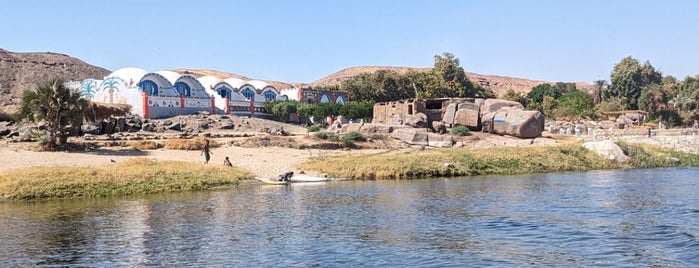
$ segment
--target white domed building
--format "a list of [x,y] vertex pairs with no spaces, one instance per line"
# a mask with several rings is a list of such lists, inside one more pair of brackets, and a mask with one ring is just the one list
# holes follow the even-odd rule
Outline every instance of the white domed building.
[[114,104],[127,104],[132,106],[132,113],[137,114],[145,118],[161,118],[206,111],[215,114],[245,113],[250,114],[264,112],[264,102],[274,100],[285,100],[286,98],[280,95],[278,89],[262,81],[256,80],[246,81],[236,78],[227,78],[223,79],[211,76],[205,76],[198,78],[188,74],[183,75],[172,71],[165,71],[149,72],[139,68],[130,67],[117,70],[107,76],[103,80],[89,79],[80,82],[79,88],[90,101]]

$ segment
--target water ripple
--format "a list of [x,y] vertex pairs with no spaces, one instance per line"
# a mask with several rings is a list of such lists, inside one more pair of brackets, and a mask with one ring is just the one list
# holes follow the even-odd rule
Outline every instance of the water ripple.
[[262,187],[252,185],[221,191],[94,201],[0,202],[0,267],[44,266],[49,267],[77,266],[98,267],[148,266],[241,267],[431,267],[500,266],[529,267],[552,266],[678,267],[699,266],[699,210],[695,207],[699,200],[699,168],[671,169],[633,170],[498,177],[478,177],[407,181],[352,181],[282,187]]

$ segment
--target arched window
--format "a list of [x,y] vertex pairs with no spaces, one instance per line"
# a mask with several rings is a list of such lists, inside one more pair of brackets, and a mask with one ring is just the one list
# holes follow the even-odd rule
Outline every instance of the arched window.
[[276,100],[276,94],[274,92],[270,91],[266,91],[264,94],[265,100],[267,101],[271,101]]
[[343,104],[343,106],[346,102],[343,96],[338,96],[336,100],[336,103]]
[[144,92],[149,95],[153,96],[157,96],[158,94],[158,87],[156,83],[150,80],[146,80],[142,82],[141,81],[140,87],[142,92]]
[[191,90],[188,84],[183,82],[177,82],[176,84],[175,82],[175,87],[179,95],[182,96],[189,97],[191,92]]
[[330,98],[327,95],[323,95],[320,100],[321,103],[325,103],[330,102]]
[[249,89],[245,89],[240,93],[248,99],[254,99],[255,94],[256,93]]
[[225,87],[220,87],[222,88],[217,89],[217,93],[223,98],[228,98],[230,101],[231,97],[231,90]]

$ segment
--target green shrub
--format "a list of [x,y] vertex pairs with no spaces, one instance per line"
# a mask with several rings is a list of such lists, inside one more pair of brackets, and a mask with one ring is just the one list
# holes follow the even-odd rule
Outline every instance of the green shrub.
[[327,140],[329,137],[328,133],[324,132],[318,132],[314,134],[314,136],[320,139]]
[[341,140],[339,136],[335,134],[331,134],[328,136],[328,140],[329,140],[333,142],[340,142]]
[[465,126],[456,126],[451,129],[451,134],[457,136],[470,136],[471,134],[469,129]]
[[321,127],[318,125],[313,125],[307,129],[309,130],[307,131],[312,132],[316,132],[320,131]]
[[356,131],[352,131],[345,134],[342,138],[343,143],[347,144],[351,144],[355,142],[361,142],[366,141],[366,138],[361,133]]
[[372,140],[385,140],[386,138],[387,137],[382,134],[381,134],[375,133],[377,134],[373,134],[371,137]]

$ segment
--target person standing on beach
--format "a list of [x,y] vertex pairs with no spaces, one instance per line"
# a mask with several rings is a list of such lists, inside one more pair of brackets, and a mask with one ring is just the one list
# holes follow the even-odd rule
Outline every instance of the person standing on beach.
[[210,149],[209,140],[207,139],[203,148],[201,154],[204,155],[205,159],[205,164],[209,164],[208,163],[210,159],[210,155],[213,154]]

